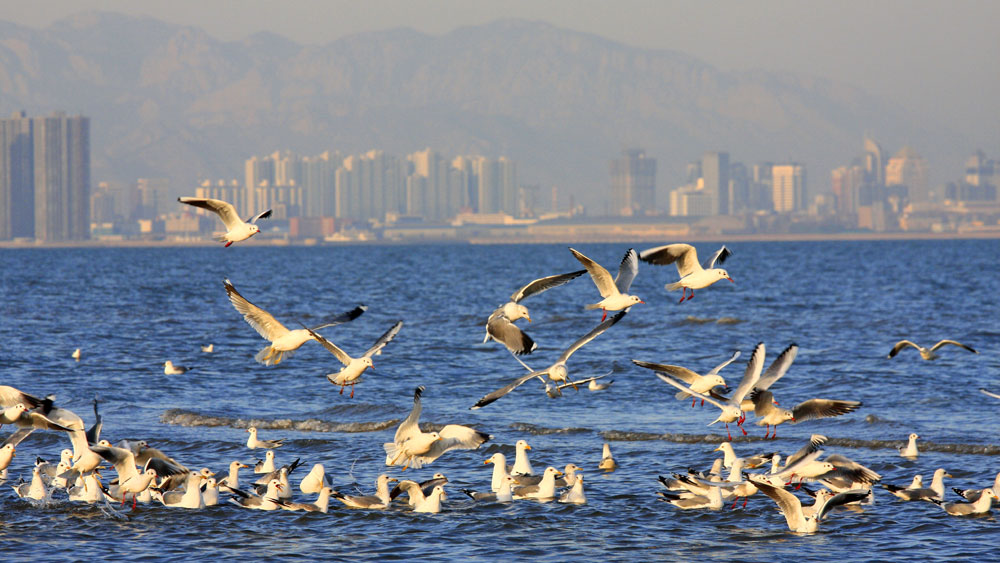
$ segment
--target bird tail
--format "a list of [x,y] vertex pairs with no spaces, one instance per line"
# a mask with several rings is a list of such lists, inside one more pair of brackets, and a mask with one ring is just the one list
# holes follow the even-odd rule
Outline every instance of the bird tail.
[[691,397],[691,394],[687,392],[683,391],[680,391],[675,394],[675,398],[678,400],[683,400],[683,399]]
[[388,466],[396,465],[400,461],[401,453],[401,449],[393,442],[383,444],[384,451],[386,452],[386,459],[385,464]]
[[665,287],[668,291],[673,291],[678,290],[683,288],[682,282],[680,281],[674,283],[666,284]]
[[226,242],[227,240],[226,236],[227,235],[223,234],[214,237],[214,240],[218,242]]
[[260,363],[269,366],[278,364],[282,361],[283,357],[292,355],[292,351],[279,351],[274,349],[273,346],[267,346],[258,352],[255,356],[255,360]]
[[589,304],[585,306],[585,310],[600,309],[601,307],[600,303],[595,303],[593,304]]

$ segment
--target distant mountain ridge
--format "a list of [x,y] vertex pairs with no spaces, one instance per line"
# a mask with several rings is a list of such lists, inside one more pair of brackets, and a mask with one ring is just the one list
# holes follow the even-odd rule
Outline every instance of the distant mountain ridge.
[[376,148],[402,156],[428,146],[447,154],[507,155],[518,163],[520,182],[558,187],[599,208],[608,189],[608,161],[626,147],[637,146],[659,160],[658,186],[670,189],[679,183],[683,165],[708,150],[725,150],[742,162],[799,160],[808,163],[813,192],[826,185],[829,168],[859,152],[863,131],[877,131],[887,147],[939,135],[915,127],[911,118],[854,87],[802,75],[762,72],[725,72],[678,52],[642,49],[539,22],[502,20],[433,37],[406,28],[358,34],[323,45],[305,45],[264,32],[233,42],[218,41],[199,28],[166,23],[150,18],[91,11],[59,21],[40,31],[0,21],[0,108],[6,113],[23,109],[34,115],[60,110],[91,116],[93,179],[131,182],[138,177],[169,177],[176,192],[189,192],[201,178],[240,178],[244,159],[282,149],[313,155],[329,149],[351,154]]

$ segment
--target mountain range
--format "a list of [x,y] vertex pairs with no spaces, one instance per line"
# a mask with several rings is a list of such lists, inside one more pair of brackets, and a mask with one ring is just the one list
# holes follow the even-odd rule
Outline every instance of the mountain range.
[[931,161],[951,148],[967,154],[956,133],[927,124],[859,88],[813,76],[769,71],[726,72],[679,52],[639,48],[540,22],[507,19],[433,36],[402,28],[353,35],[322,45],[305,45],[270,33],[257,33],[239,41],[218,41],[199,28],[115,13],[87,12],[35,29],[0,21],[0,111],[44,115],[56,110],[91,117],[92,181],[134,182],[138,177],[168,177],[175,192],[188,193],[203,179],[241,179],[244,159],[286,149],[308,156],[335,149],[347,154],[377,149],[402,156],[429,146],[447,155],[472,154],[509,157],[517,162],[520,183],[554,186],[601,211],[609,188],[608,161],[626,148],[639,147],[658,160],[658,197],[683,182],[684,165],[710,150],[728,151],[735,162],[800,162],[807,165],[811,193],[826,190],[830,170],[860,154],[863,135],[870,132],[890,152],[909,143]]

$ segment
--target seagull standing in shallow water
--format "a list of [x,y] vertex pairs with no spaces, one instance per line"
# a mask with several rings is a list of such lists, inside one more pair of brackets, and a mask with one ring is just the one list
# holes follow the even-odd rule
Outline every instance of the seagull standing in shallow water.
[[232,243],[245,240],[260,232],[259,227],[255,224],[258,219],[270,217],[273,210],[269,209],[254,216],[245,223],[238,215],[233,205],[223,200],[189,197],[179,197],[177,201],[211,211],[217,214],[223,222],[228,232],[215,239],[221,242],[226,242],[225,247],[229,247]]
[[[658,265],[676,264],[680,280],[665,286],[668,291],[683,289],[682,296],[679,303],[694,298],[694,289],[703,289],[722,279],[727,279],[731,282],[735,283],[726,270],[714,267],[716,262],[722,264],[732,253],[724,246],[714,253],[705,263],[705,267],[699,264],[696,249],[691,245],[680,243],[653,248],[642,251],[639,255],[639,259],[648,263]],[[692,290],[690,296],[685,297],[688,289]]]

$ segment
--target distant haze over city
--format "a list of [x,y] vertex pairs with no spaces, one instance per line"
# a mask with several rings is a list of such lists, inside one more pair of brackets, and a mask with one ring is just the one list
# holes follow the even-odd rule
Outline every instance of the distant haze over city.
[[[935,186],[961,177],[963,161],[980,148],[995,155],[996,146],[979,146],[965,123],[941,122],[941,114],[925,119],[898,101],[869,94],[864,88],[810,75],[785,72],[723,70],[680,52],[636,47],[542,22],[506,19],[430,36],[407,28],[358,33],[321,45],[300,43],[266,32],[224,42],[197,27],[114,13],[86,13],[59,20],[39,29],[0,21],[0,101],[6,115],[21,109],[36,115],[61,110],[91,118],[91,182],[134,183],[137,178],[167,178],[173,193],[187,193],[203,179],[242,179],[245,159],[286,149],[309,155],[332,149],[347,154],[378,150],[404,155],[429,147],[443,153],[509,157],[518,163],[518,181],[571,195],[597,215],[606,210],[610,196],[609,162],[627,148],[640,147],[658,163],[655,206],[666,211],[668,192],[684,184],[686,165],[709,151],[724,151],[740,162],[798,162],[809,169],[809,196],[830,190],[830,172],[857,157],[867,134],[892,152],[910,145],[927,161],[929,182]],[[996,120],[996,112],[986,107],[984,124]]]

